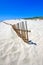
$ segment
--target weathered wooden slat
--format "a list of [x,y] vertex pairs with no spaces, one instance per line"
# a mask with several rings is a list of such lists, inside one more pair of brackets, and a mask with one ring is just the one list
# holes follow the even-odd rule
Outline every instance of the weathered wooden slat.
[[[28,33],[27,30],[26,32],[27,42],[28,40]],[[26,31],[28,28],[27,27],[27,22],[25,21]]]

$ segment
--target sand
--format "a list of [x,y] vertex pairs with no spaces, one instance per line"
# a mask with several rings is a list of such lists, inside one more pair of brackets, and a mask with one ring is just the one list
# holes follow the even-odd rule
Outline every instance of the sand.
[[16,32],[14,31],[10,25],[6,25],[5,23],[2,22],[6,22],[13,24],[11,23],[16,24],[18,22],[25,21],[25,20],[19,20],[17,21],[16,19],[17,22],[14,22],[14,19],[12,23],[12,20],[8,20],[1,22],[0,25],[0,65],[43,65],[43,20],[26,20],[27,22],[28,26],[27,24],[29,30],[30,28],[31,32],[32,33],[27,34],[29,35],[29,40],[31,40],[38,45],[30,44],[26,44],[21,38],[17,36]]

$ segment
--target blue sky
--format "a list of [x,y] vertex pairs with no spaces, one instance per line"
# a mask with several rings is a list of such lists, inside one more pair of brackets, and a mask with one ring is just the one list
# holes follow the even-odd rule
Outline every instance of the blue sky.
[[10,19],[21,18],[32,17],[39,16],[43,16],[43,0],[0,0],[0,20]]

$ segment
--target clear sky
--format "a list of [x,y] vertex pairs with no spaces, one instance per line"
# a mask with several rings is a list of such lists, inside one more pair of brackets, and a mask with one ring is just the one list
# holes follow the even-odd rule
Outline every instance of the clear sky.
[[0,0],[0,20],[9,19],[22,18],[30,17],[39,16],[43,16],[43,0]]

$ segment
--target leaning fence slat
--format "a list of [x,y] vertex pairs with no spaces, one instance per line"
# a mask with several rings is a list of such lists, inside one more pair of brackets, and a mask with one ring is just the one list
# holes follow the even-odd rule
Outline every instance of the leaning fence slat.
[[27,28],[28,30],[27,26],[27,22],[25,20],[26,31],[26,36],[27,34],[26,38],[27,36],[27,43],[28,41],[28,33]]

